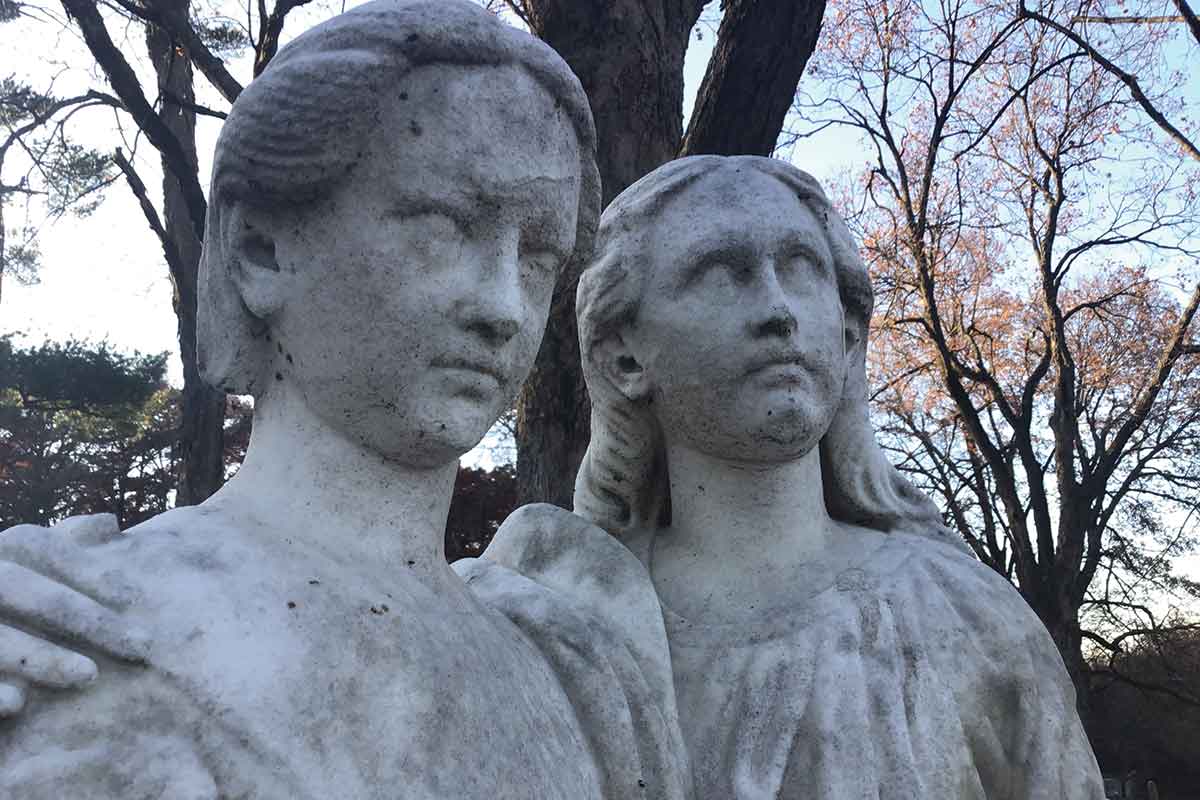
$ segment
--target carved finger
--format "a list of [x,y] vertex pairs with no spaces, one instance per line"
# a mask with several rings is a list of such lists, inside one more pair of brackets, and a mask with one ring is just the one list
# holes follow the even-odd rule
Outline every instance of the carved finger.
[[14,563],[87,594],[114,610],[121,610],[135,602],[134,589],[117,575],[97,575],[90,567],[98,556],[93,549],[123,536],[110,514],[69,518],[51,528],[29,525],[20,525],[0,532],[0,561]]
[[0,719],[14,716],[20,713],[25,706],[26,695],[24,686],[7,680],[0,680]]
[[121,616],[87,596],[31,570],[10,562],[0,562],[0,617],[36,630],[56,634],[86,643],[122,660],[144,662],[149,649],[149,636],[129,625]]
[[81,688],[95,679],[98,673],[97,665],[89,658],[11,627],[0,625],[0,674],[16,675],[34,684],[54,688]]

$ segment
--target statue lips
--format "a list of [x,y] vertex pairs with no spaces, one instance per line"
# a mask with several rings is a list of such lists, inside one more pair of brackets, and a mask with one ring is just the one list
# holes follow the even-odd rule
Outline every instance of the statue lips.
[[487,359],[476,356],[466,356],[456,355],[436,358],[430,363],[432,367],[454,373],[472,373],[470,383],[476,384],[476,391],[470,393],[482,395],[484,391],[479,390],[477,379],[481,376],[488,379],[485,383],[495,382],[497,388],[506,386],[508,381],[503,371],[492,362]]
[[772,386],[793,385],[807,381],[809,370],[805,362],[806,355],[797,349],[772,350],[753,360],[745,373],[747,377],[753,377],[762,379]]

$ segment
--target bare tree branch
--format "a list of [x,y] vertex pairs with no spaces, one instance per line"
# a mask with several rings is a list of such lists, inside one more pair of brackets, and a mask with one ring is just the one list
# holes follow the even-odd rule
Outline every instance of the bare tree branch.
[[260,14],[264,15],[260,22],[260,27],[258,39],[255,45],[255,56],[253,74],[256,78],[260,74],[277,52],[279,45],[279,40],[288,14],[296,8],[308,4],[312,0],[279,0],[269,15],[265,15],[265,3],[260,1]]
[[[111,39],[94,0],[61,0],[69,16],[76,21],[90,50],[108,79],[121,103],[150,141],[162,154],[174,173],[180,177],[192,225],[198,238],[202,239],[207,204],[189,160],[180,143],[159,117],[143,93],[135,72]],[[186,175],[192,175],[192,180],[185,180]]]
[[[1146,95],[1135,77],[1115,65],[1075,32],[1055,21],[1037,12],[1032,11],[1023,4],[1018,9],[1018,19],[1032,20],[1058,32],[1086,52],[1095,63],[1122,82],[1130,91],[1136,101],[1150,118],[1194,159],[1200,160],[1200,149],[1181,131],[1171,124]],[[1175,0],[1182,4],[1184,0]]]
[[113,153],[113,159],[120,169],[138,202],[149,226],[159,241],[172,276],[182,273],[182,264],[178,251],[168,235],[153,204],[149,198],[144,183],[124,154],[119,148]]
[[158,4],[151,1],[147,4],[136,3],[131,0],[113,0],[129,13],[149,23],[157,25],[180,44],[191,61],[227,101],[232,103],[244,88],[228,71],[222,60],[213,54],[196,32],[185,12],[177,9],[171,4]]
[[1156,367],[1154,377],[1144,389],[1125,422],[1118,430],[1112,442],[1104,454],[1096,471],[1097,476],[1109,476],[1123,454],[1130,439],[1145,421],[1155,401],[1168,380],[1185,345],[1184,340],[1200,303],[1200,284],[1197,284],[1175,327]]
[[1187,0],[1172,0],[1176,7],[1187,24],[1195,40],[1200,44],[1200,19],[1188,3]]
[[1072,24],[1085,23],[1092,23],[1109,25],[1132,24],[1161,24],[1182,22],[1186,19],[1182,16],[1106,16],[1078,15],[1071,18]]

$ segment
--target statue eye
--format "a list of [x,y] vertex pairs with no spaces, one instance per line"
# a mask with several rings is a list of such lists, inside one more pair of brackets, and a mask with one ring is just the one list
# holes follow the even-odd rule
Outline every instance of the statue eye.
[[801,247],[793,250],[785,257],[778,260],[776,266],[777,274],[810,280],[816,278],[832,277],[831,271],[824,259],[808,247]]
[[680,288],[684,289],[694,286],[730,282],[737,285],[743,285],[752,280],[756,266],[755,259],[752,254],[728,248],[709,252],[694,259],[682,273]]
[[723,261],[722,265],[724,269],[733,280],[739,285],[747,285],[753,281],[756,270],[756,265],[753,259],[748,257],[735,257]]
[[469,226],[459,217],[434,209],[415,210],[409,208],[393,210],[390,216],[406,228],[418,233],[424,238],[448,241],[461,240],[469,235]]
[[819,265],[819,259],[807,248],[797,248],[790,253],[783,261],[790,266],[799,267],[813,267]]
[[459,219],[443,213],[429,210],[411,219],[415,222],[421,222],[442,235],[466,236],[469,232],[468,226]]

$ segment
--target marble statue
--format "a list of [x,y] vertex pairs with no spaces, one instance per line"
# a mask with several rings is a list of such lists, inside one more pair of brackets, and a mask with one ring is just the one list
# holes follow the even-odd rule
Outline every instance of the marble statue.
[[[630,187],[605,211],[578,292],[578,317],[594,434],[576,483],[575,513],[541,504],[515,511],[481,557],[442,567],[438,543],[457,457],[488,429],[532,362],[559,268],[590,251],[598,199],[586,102],[566,68],[548,51],[461,3],[376,1],[298,38],[261,77],[351,94],[335,112],[305,94],[288,117],[258,81],[237,102],[218,152],[206,274],[205,371],[216,383],[257,392],[255,437],[241,473],[213,499],[118,534],[109,518],[71,519],[51,531],[23,526],[0,535],[0,617],[26,629],[0,628],[0,681],[9,680],[8,722],[0,722],[0,797],[61,797],[82,786],[100,797],[576,798],[1081,800],[1102,797],[1098,770],[1074,709],[1073,690],[1049,635],[1010,585],[971,558],[931,505],[886,462],[867,417],[864,354],[873,293],[853,241],[812,177],[770,158],[701,156],[669,163]],[[306,141],[326,142],[337,163],[322,168]]]
[[[593,262],[580,279],[577,306],[584,372],[592,402],[592,439],[576,483],[575,512],[593,521],[637,554],[655,588],[666,625],[680,722],[693,769],[696,797],[705,800],[936,798],[972,800],[1096,800],[1103,797],[1100,774],[1075,709],[1073,688],[1048,632],[1009,583],[970,556],[964,543],[943,527],[937,509],[886,462],[867,417],[864,354],[873,297],[869,279],[849,232],[812,177],[780,161],[762,158],[701,156],[670,162],[628,188],[604,211]],[[514,549],[501,538],[492,547]]]
[[255,428],[238,475],[207,502],[167,512],[123,535],[109,516],[74,518],[50,530],[22,525],[0,535],[1,651],[0,798],[258,798],[683,798],[688,774],[677,733],[663,631],[649,660],[614,627],[593,620],[605,607],[655,604],[652,586],[607,584],[590,607],[572,606],[541,585],[499,568],[462,577],[445,564],[441,541],[459,456],[475,445],[512,400],[534,361],[560,271],[590,254],[600,198],[592,121],[585,94],[565,63],[548,47],[466,0],[375,0],[308,30],[285,48],[235,102],[216,145],[201,283],[199,334],[202,373],[212,385],[255,395]]

